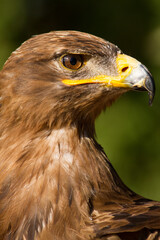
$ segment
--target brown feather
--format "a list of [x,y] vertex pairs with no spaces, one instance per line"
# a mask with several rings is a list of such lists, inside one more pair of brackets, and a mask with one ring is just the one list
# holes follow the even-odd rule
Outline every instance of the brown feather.
[[[1,96],[0,131],[0,240],[73,240],[106,239],[110,240],[143,239],[151,240],[159,239],[160,227],[160,203],[142,198],[126,187],[120,179],[100,146],[95,139],[94,121],[101,111],[112,104],[126,89],[112,89],[96,84],[79,85],[67,87],[61,81],[67,78],[76,79],[93,77],[97,72],[106,73],[111,76],[117,74],[115,62],[117,54],[120,50],[112,44],[89,34],[71,31],[60,31],[36,36],[27,41],[11,55],[0,73]],[[78,73],[66,70],[58,62],[60,56],[68,52],[88,54],[90,58],[89,65]]]

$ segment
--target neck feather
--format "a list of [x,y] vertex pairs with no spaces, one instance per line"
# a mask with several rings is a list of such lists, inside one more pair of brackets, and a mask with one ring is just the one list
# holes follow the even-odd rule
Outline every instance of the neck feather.
[[[76,215],[74,219],[77,219],[77,226],[80,222],[85,225],[88,218],[92,211],[92,199],[105,191],[106,198],[111,196],[112,192],[117,191],[119,187],[116,182],[122,185],[104,153],[102,149],[92,137],[86,136],[79,136],[77,128],[63,128],[47,133],[42,131],[33,136],[33,132],[24,132],[20,134],[14,131],[5,134],[1,138],[1,143],[0,155],[3,156],[3,162],[1,161],[0,169],[2,173],[0,183],[3,187],[1,195],[1,203],[3,211],[0,214],[0,219],[5,219],[8,221],[6,216],[10,216],[10,220],[13,225],[13,230],[18,231],[19,237],[22,232],[30,231],[29,226],[33,226],[40,231],[44,230],[46,226],[54,222],[58,226],[63,221],[67,224],[69,229],[74,228],[76,223],[73,221],[68,222],[68,218],[72,218],[72,214]],[[14,229],[14,221],[21,226],[19,230]],[[67,211],[69,205],[71,210],[64,216],[64,211]],[[4,222],[4,226],[7,226],[7,222]]]

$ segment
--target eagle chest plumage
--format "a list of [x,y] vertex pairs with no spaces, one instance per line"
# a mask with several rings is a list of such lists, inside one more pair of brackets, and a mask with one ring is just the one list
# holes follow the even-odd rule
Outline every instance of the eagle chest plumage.
[[[56,130],[45,136],[38,137],[33,140],[24,138],[24,141],[18,133],[19,139],[24,144],[23,149],[18,146],[19,142],[12,147],[12,152],[16,148],[17,156],[14,165],[7,167],[13,169],[13,176],[16,175],[16,179],[10,177],[4,185],[3,194],[3,199],[4,215],[9,215],[12,223],[12,219],[16,224],[15,229],[12,225],[12,231],[15,232],[18,239],[53,239],[53,236],[57,236],[57,239],[79,239],[87,234],[91,236],[94,235],[90,231],[92,227],[92,218],[91,214],[93,210],[92,201],[93,197],[100,187],[105,181],[107,168],[105,164],[104,153],[97,149],[95,140],[87,137],[83,137],[79,138],[76,129],[64,129]],[[6,202],[12,195],[12,201],[6,205]],[[4,227],[7,226],[8,219],[4,219]],[[41,233],[40,237],[37,236]],[[97,156],[98,151],[99,155]]]
[[27,41],[10,56],[0,74],[1,95],[0,102],[1,106],[0,119],[0,240],[89,240],[93,239],[124,240],[155,240],[159,238],[160,220],[160,203],[143,198],[126,187],[115,171],[100,145],[96,142],[94,124],[96,118],[104,109],[112,104],[120,95],[129,90],[145,90],[149,92],[150,104],[154,97],[154,82],[148,70],[138,61],[122,53],[118,47],[97,37],[84,33],[72,31],[58,31],[33,37]]

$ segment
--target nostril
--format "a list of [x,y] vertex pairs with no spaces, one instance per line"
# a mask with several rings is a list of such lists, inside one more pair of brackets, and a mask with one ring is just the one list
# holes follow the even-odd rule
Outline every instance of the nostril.
[[121,71],[123,72],[128,71],[126,70],[130,67],[127,66],[125,67],[123,67]]

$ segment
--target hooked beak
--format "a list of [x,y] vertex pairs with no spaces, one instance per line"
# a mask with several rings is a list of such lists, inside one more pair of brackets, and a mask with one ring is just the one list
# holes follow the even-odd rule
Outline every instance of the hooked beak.
[[[138,91],[147,91],[149,95],[149,104],[151,105],[153,101],[155,93],[155,84],[153,78],[151,74],[145,66],[135,59],[131,57],[124,54],[118,54],[116,61],[117,65],[117,70],[121,78],[119,81],[119,87],[122,87]],[[116,85],[113,81],[113,86]]]
[[155,94],[155,85],[154,80],[151,74],[148,70],[143,64],[139,63],[137,67],[132,69],[131,73],[125,78],[125,82],[129,83],[131,88],[134,90],[139,91],[147,91],[149,96],[149,105],[153,105],[152,104]]

